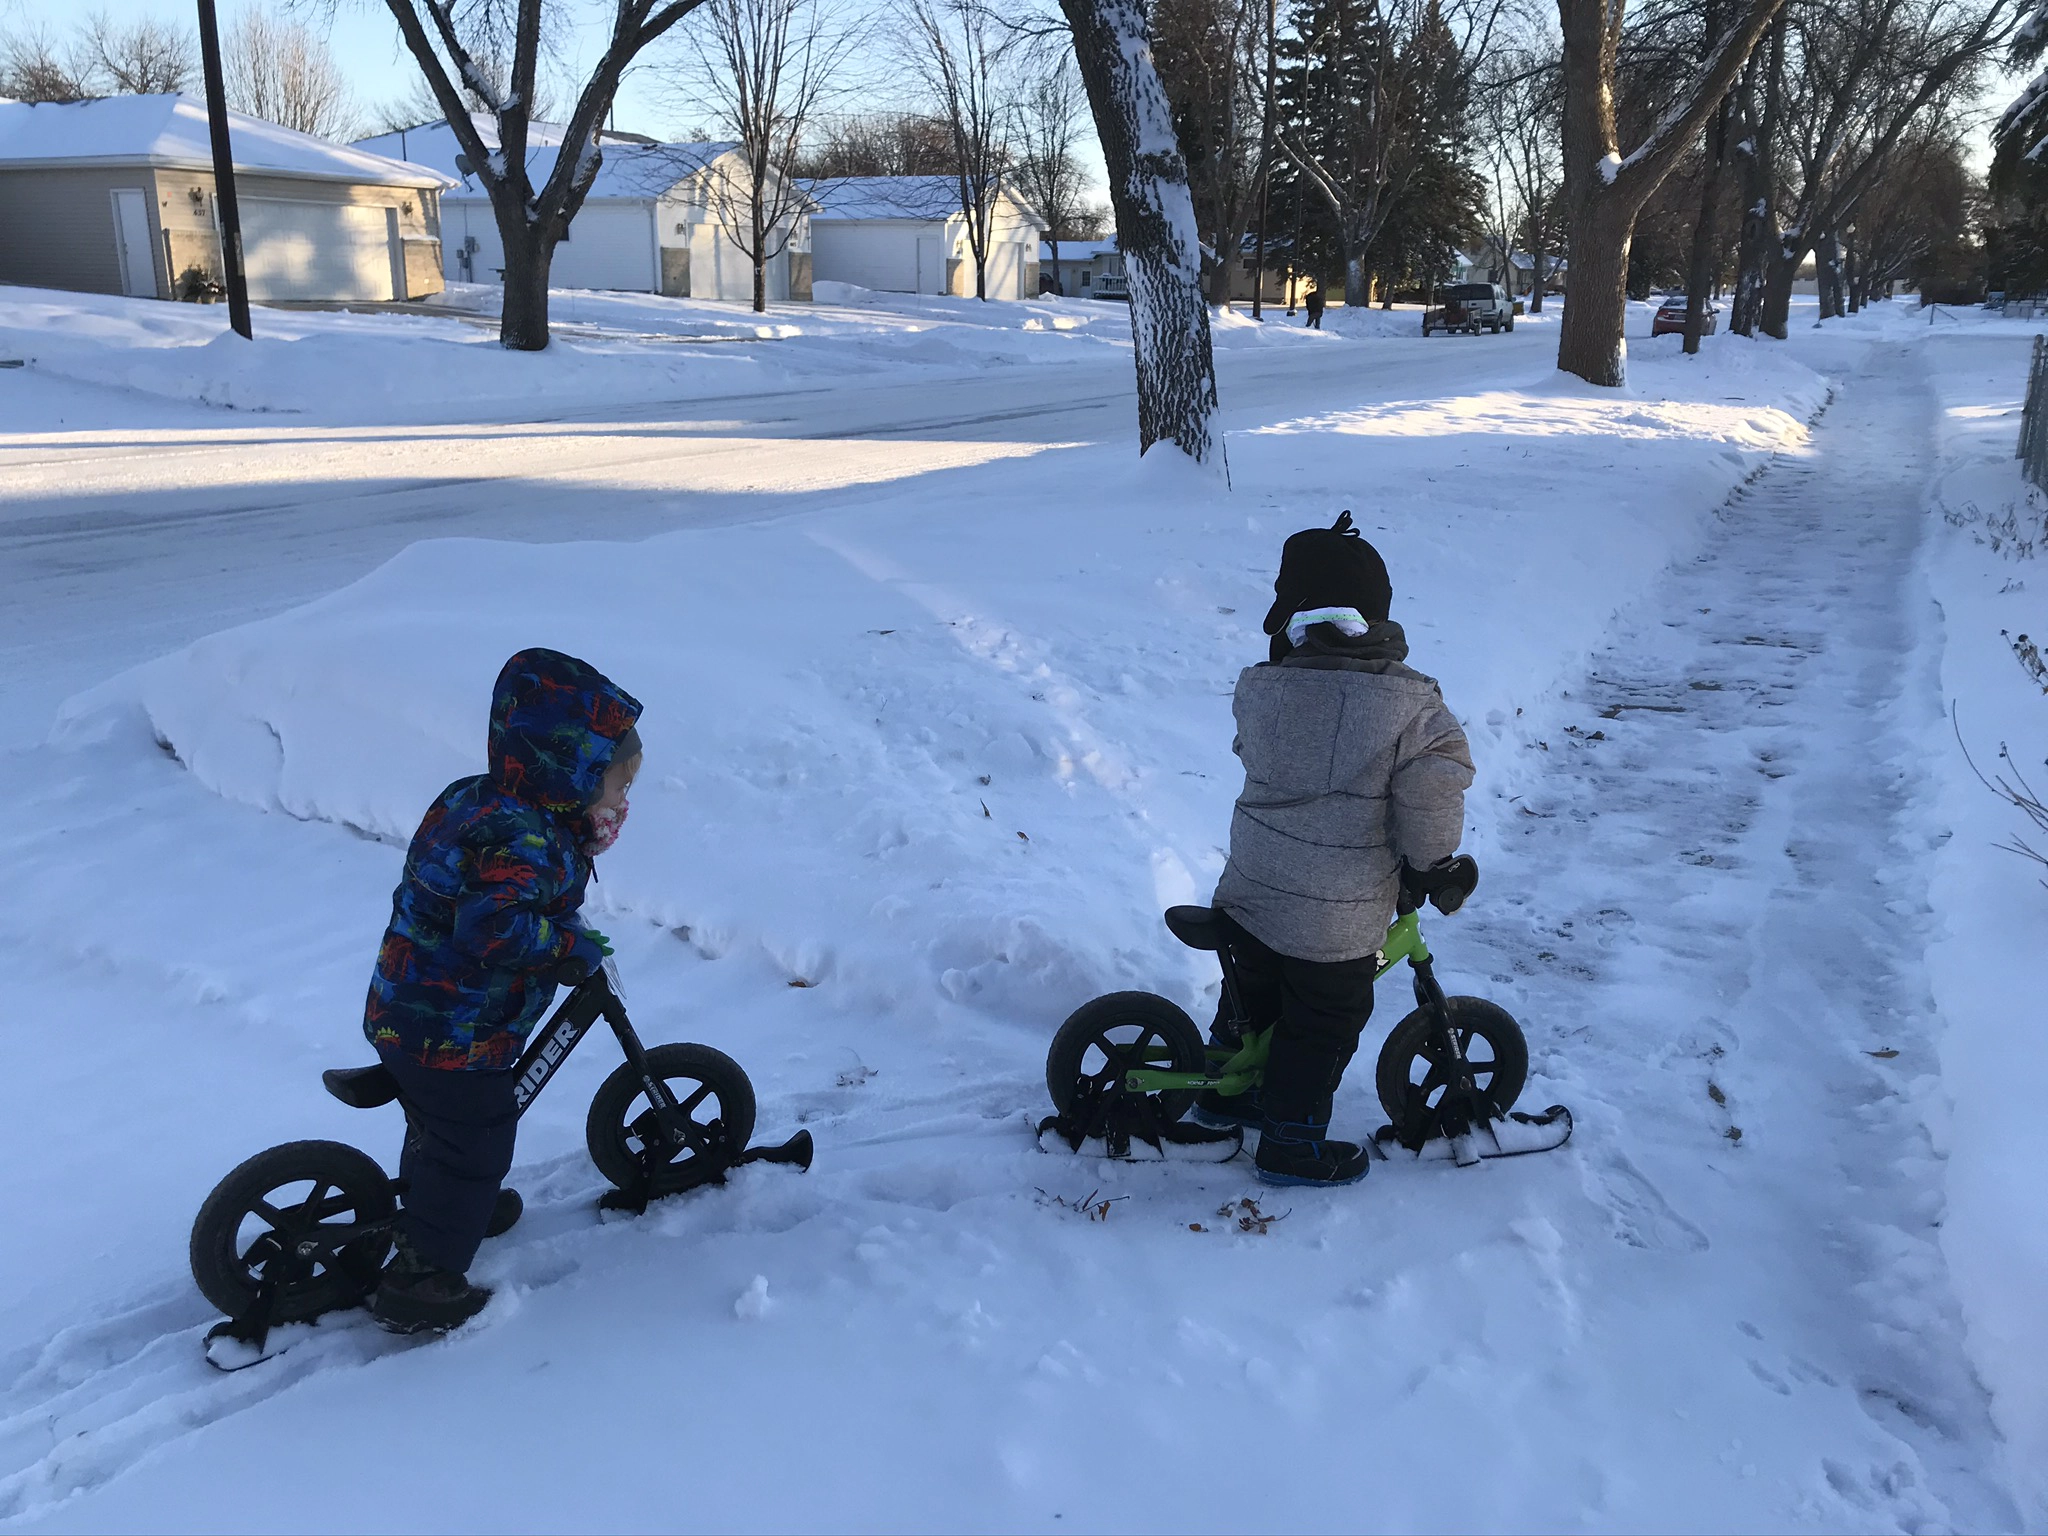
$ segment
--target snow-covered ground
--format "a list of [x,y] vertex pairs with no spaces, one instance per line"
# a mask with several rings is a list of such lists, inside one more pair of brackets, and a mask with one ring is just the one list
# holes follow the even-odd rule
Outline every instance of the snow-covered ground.
[[[280,338],[258,363],[162,307],[52,297],[0,340],[37,358],[1,381],[0,576],[6,866],[0,944],[16,993],[0,1150],[36,1174],[0,1192],[12,1252],[0,1352],[0,1517],[45,1528],[2003,1529],[2048,1523],[2038,1373],[2021,1353],[2048,1265],[1998,1227],[2041,1218],[1993,1106],[2039,986],[2021,939],[1985,948],[1952,870],[1970,813],[1939,742],[1959,626],[1981,627],[1968,549],[1925,511],[1931,474],[1978,456],[2024,372],[2022,328],[1885,311],[1777,346],[1636,341],[1628,392],[1586,389],[1551,369],[1554,316],[1502,338],[1419,338],[1376,314],[1318,335],[1234,318],[1218,328],[1232,486],[1129,456],[1128,333],[1085,305],[981,306],[868,298],[794,321],[802,336],[687,348],[633,336],[713,321],[655,301],[570,295],[555,313],[576,330],[545,389],[505,384],[487,333],[448,318],[258,315]],[[596,892],[644,1036],[718,1044],[755,1076],[764,1136],[810,1125],[821,1149],[812,1174],[761,1168],[635,1221],[597,1218],[581,1114],[614,1049],[593,1037],[521,1127],[526,1221],[479,1262],[502,1298],[464,1335],[410,1347],[340,1318],[262,1369],[222,1379],[201,1365],[182,1229],[222,1171],[269,1141],[327,1135],[395,1154],[396,1117],[347,1112],[320,1092],[319,1067],[360,1059],[359,1005],[404,840],[433,790],[476,765],[489,680],[509,650],[536,642],[583,653],[647,702],[648,770]],[[1381,1168],[1361,1189],[1266,1200],[1241,1164],[1128,1167],[1045,1156],[1030,1139],[1050,1031],[1087,996],[1130,985],[1213,1007],[1213,975],[1158,925],[1162,905],[1207,894],[1235,789],[1227,694],[1259,636],[1279,539],[1346,506],[1386,554],[1417,665],[1441,678],[1480,759],[1467,837],[1487,874],[1466,914],[1430,925],[1447,980],[1515,1011],[1531,1033],[1534,1105],[1570,1102],[1582,1129],[1565,1152],[1472,1170]],[[1378,1120],[1363,1060],[1337,1109],[1360,1132]],[[1282,1220],[1245,1232],[1217,1211],[1249,1194]],[[2043,898],[2012,858],[2014,936]],[[1995,707],[2017,757],[2027,737],[2016,692]]]

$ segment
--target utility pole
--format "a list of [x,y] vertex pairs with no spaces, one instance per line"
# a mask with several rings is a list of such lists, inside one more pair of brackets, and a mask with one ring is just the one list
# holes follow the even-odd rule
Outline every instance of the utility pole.
[[253,339],[228,123],[223,73],[214,0],[197,0],[204,80],[206,90],[224,276],[232,330],[246,339]]
[[1262,317],[1262,299],[1266,253],[1271,172],[1273,159],[1275,114],[1275,35],[1277,20],[1277,0],[1268,0],[1264,105],[1260,165],[1260,195],[1251,317],[1258,322]]

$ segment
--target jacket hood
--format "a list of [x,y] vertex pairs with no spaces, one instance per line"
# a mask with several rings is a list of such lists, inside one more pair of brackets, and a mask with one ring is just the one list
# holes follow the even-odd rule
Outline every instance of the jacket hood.
[[494,688],[488,740],[489,777],[503,791],[555,812],[579,812],[596,800],[616,745],[642,714],[642,704],[587,663],[550,649],[530,648],[513,655],[503,667]]

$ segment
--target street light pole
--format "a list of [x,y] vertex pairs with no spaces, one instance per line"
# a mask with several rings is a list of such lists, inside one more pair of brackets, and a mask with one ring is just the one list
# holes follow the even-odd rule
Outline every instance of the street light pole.
[[228,122],[223,73],[214,0],[197,0],[199,30],[214,169],[224,277],[232,329],[244,338],[253,338]]

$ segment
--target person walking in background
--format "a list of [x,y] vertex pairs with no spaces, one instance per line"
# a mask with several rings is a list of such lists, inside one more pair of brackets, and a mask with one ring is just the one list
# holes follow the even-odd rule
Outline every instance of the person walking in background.
[[1305,325],[1309,328],[1321,329],[1325,303],[1325,298],[1318,282],[1317,285],[1309,289],[1304,300],[1306,315]]

